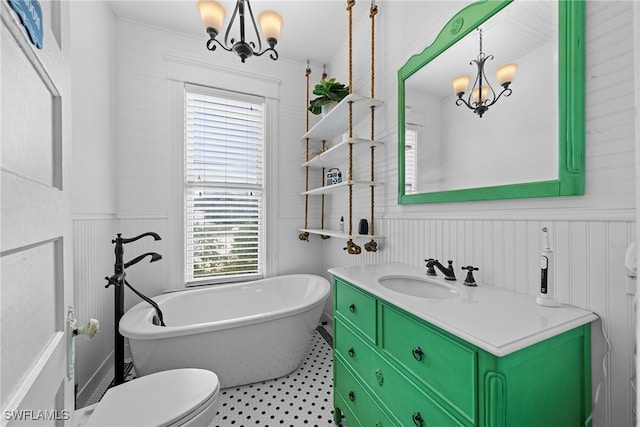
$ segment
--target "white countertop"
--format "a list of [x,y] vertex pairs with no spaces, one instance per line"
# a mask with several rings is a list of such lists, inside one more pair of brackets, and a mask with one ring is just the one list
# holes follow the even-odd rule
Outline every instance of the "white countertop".
[[[425,269],[402,263],[391,263],[359,266],[329,268],[329,272],[390,303],[448,332],[497,356],[504,356],[574,328],[591,322],[597,319],[596,315],[589,311],[569,305],[553,308],[541,306],[535,302],[536,297],[518,292],[479,283],[477,287],[463,286],[464,276],[456,281],[445,281],[439,271],[437,279],[425,275]],[[377,278],[390,275],[412,275],[455,286],[461,292],[459,297],[448,299],[434,299],[411,296],[393,291],[379,284]]]

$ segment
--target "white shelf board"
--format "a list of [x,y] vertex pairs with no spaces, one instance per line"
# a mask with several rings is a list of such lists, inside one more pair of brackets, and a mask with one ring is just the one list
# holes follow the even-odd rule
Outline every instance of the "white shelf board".
[[357,234],[349,234],[335,230],[319,229],[300,229],[300,231],[305,232],[312,234],[322,235],[332,237],[340,238],[348,240],[349,239],[367,239],[380,240],[385,238],[379,235]]
[[362,181],[353,180],[349,181],[345,181],[337,184],[326,186],[321,187],[302,192],[302,195],[317,195],[330,194],[345,191],[348,187],[350,185],[361,188],[366,187],[370,187],[379,186],[384,184],[380,182],[368,181]]
[[349,144],[367,145],[375,147],[379,146],[383,143],[380,141],[373,141],[368,139],[356,138],[343,141],[335,145],[301,165],[302,167],[319,168],[335,167],[338,164],[344,163],[349,158],[345,153]]
[[301,139],[328,140],[343,134],[349,130],[349,104],[352,103],[353,107],[353,125],[364,119],[370,113],[372,105],[376,107],[383,105],[383,101],[356,94],[351,94],[346,97],[307,132]]

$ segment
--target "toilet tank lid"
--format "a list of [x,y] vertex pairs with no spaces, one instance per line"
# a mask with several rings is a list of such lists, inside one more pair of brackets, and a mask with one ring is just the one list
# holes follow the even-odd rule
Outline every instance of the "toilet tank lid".
[[209,405],[213,399],[217,398],[220,387],[218,378],[216,374],[208,370],[187,368],[164,371],[141,377],[109,389],[97,406],[87,422],[87,426],[169,426],[197,411],[204,405]]

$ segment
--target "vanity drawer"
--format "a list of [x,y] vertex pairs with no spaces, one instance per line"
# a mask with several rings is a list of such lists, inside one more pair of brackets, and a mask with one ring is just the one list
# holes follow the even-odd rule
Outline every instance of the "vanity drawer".
[[347,284],[336,277],[334,280],[335,285],[334,290],[335,307],[335,312],[341,315],[344,320],[354,328],[368,338],[371,342],[375,343],[376,331],[376,299],[373,297]]
[[385,304],[382,304],[382,349],[433,392],[456,408],[471,422],[475,421],[477,410],[476,406],[477,376],[477,352],[456,342],[432,328]]
[[338,353],[352,369],[357,374],[364,378],[370,373],[375,372],[375,351],[352,331],[349,328],[346,324],[339,320],[335,319],[334,351]]
[[380,357],[377,362],[377,368],[371,374],[365,382],[386,406],[396,419],[399,426],[414,426],[423,427],[435,426],[439,427],[458,426],[467,426],[472,424],[459,419],[453,415],[426,393],[410,379]]
[[347,419],[349,427],[360,425],[364,427],[372,427],[376,426],[385,427],[394,427],[396,425],[380,407],[375,399],[351,373],[337,356],[334,360],[334,406],[342,410]]

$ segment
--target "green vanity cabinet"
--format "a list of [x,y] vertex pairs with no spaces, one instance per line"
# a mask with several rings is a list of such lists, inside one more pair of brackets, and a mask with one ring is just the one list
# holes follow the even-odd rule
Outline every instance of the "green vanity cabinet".
[[334,400],[336,424],[345,418],[349,426],[416,426],[553,427],[583,426],[591,410],[590,323],[579,326],[501,357],[496,356],[339,278],[334,276]]

